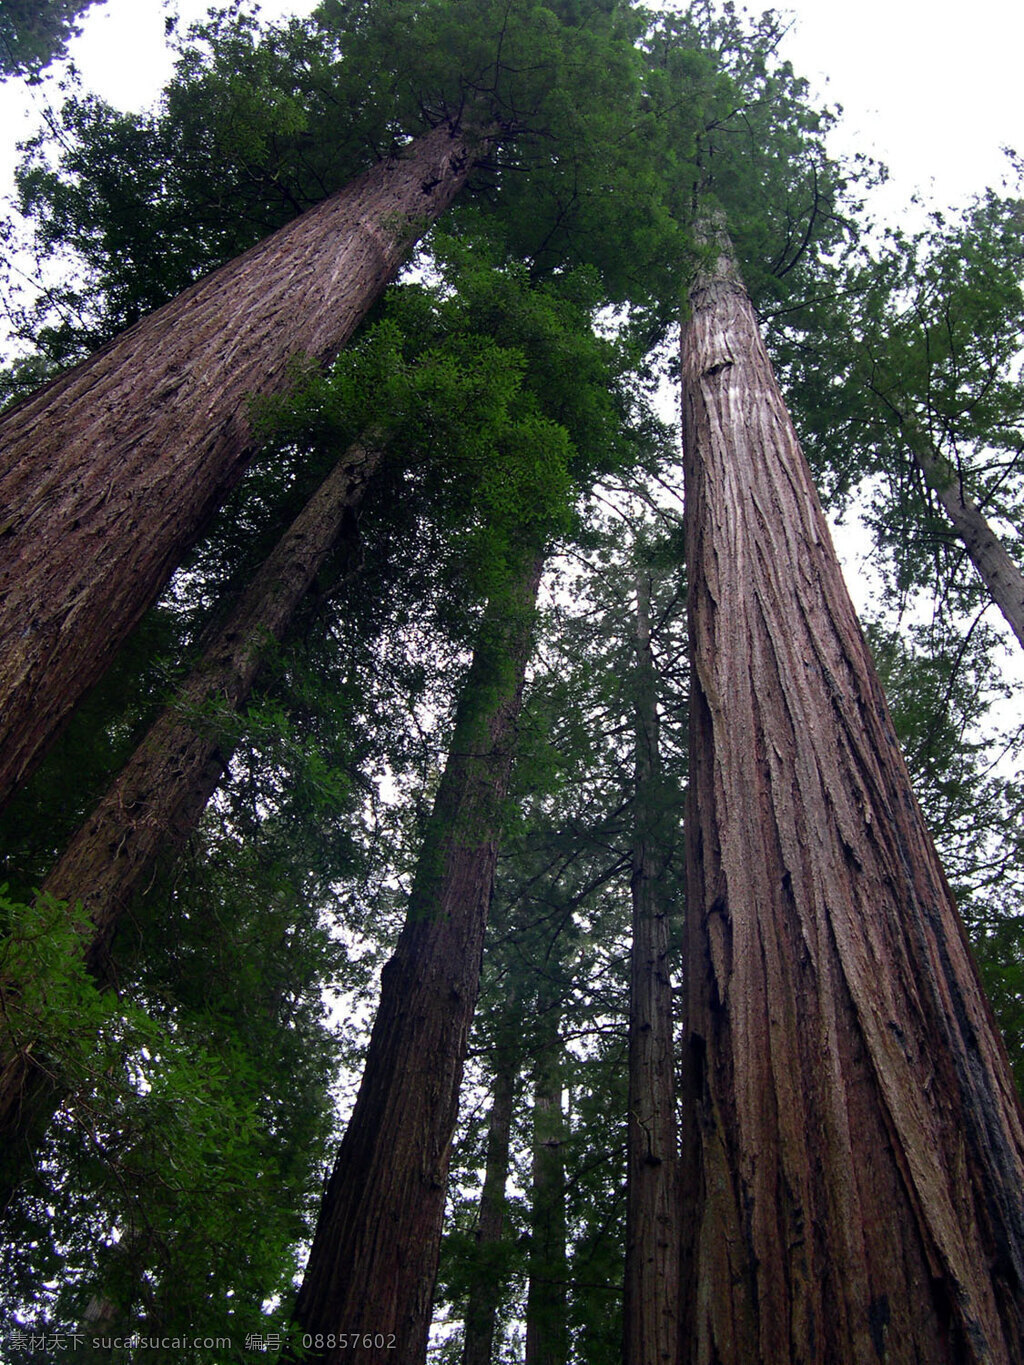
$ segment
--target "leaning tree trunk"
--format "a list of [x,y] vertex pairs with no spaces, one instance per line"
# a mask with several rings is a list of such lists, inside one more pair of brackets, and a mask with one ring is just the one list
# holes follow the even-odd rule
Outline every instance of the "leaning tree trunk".
[[1024,1360],[1024,1128],[1004,1049],[981,990],[954,905],[910,787],[885,702],[849,600],[810,477],[760,339],[754,313],[722,240],[716,266],[696,281],[682,343],[692,676],[686,979],[683,1358],[701,1365],[910,1362],[1007,1364]]
[[506,1190],[510,1152],[517,1058],[506,1050],[497,1057],[492,1103],[489,1116],[484,1180],[482,1185],[475,1236],[476,1257],[465,1317],[462,1365],[491,1365],[498,1308],[504,1287],[495,1255],[501,1249],[505,1222]]
[[547,1034],[535,1063],[530,1236],[524,1365],[568,1365],[567,1297],[567,1230],[564,1152],[565,1126],[562,1105],[563,1074],[563,1046],[559,1031],[560,1013],[542,1001],[540,1012],[548,1018],[544,1026]]
[[102,675],[118,647],[165,584],[185,551],[243,470],[251,445],[246,396],[280,391],[289,384],[290,364],[298,355],[325,362],[343,347],[416,241],[462,186],[481,145],[448,125],[438,127],[157,310],[84,362],[0,417],[0,808],[37,763],[81,696]]
[[526,564],[504,600],[492,603],[484,617],[460,703],[449,754],[419,856],[405,923],[394,954],[382,972],[381,993],[357,1100],[323,1196],[313,1244],[295,1311],[309,1359],[347,1365],[425,1361],[444,1210],[447,1175],[470,1025],[478,994],[483,942],[532,630],[532,616],[542,561],[537,558]]
[[624,1365],[677,1365],[679,1348],[678,1312],[680,1219],[675,1101],[672,988],[669,963],[669,909],[664,884],[670,846],[661,769],[656,674],[650,636],[650,580],[642,570],[637,581],[635,720],[636,755],[632,889],[633,910],[630,983],[627,1214],[624,1309]]
[[976,503],[966,491],[961,478],[916,421],[901,416],[901,425],[911,454],[928,486],[933,490],[991,598],[1024,648],[1024,574]]
[[[352,446],[307,503],[260,570],[168,707],[158,717],[121,772],[46,879],[41,892],[59,901],[81,902],[89,917],[89,936],[81,945],[86,967],[102,987],[110,983],[109,947],[121,916],[151,872],[159,854],[182,843],[194,827],[223,774],[232,746],[224,725],[245,704],[270,640],[281,640],[296,610],[340,536],[381,455],[375,444]],[[5,1208],[20,1178],[32,1169],[35,1149],[64,1090],[59,1076],[48,1068],[32,1036],[10,1036],[9,1021],[0,1041],[0,1208]],[[16,992],[18,982],[3,983]]]

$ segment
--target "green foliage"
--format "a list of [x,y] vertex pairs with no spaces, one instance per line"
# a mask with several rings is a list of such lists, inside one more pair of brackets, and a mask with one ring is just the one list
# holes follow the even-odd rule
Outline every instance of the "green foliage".
[[[347,956],[320,921],[317,899],[308,899],[312,874],[308,845],[297,846],[275,825],[260,837],[206,839],[168,887],[148,897],[115,947],[122,996],[101,995],[79,968],[68,984],[43,975],[31,1026],[73,1085],[72,1095],[51,1131],[39,1173],[6,1216],[13,1231],[2,1268],[9,1319],[46,1331],[73,1329],[99,1298],[110,1332],[190,1336],[196,1326],[241,1342],[247,1332],[281,1329],[286,1298],[296,1267],[296,1245],[308,1235],[318,1169],[332,1125],[327,1083],[337,1060],[337,1046],[326,1029],[320,983],[346,980]],[[30,946],[64,966],[71,956],[50,922]],[[25,962],[12,963],[24,998]],[[173,1351],[160,1358],[189,1358]]]
[[4,0],[0,13],[0,79],[12,75],[27,75],[30,80],[37,80],[41,69],[65,55],[68,42],[80,32],[79,20],[97,0]]
[[[964,919],[986,991],[1007,1046],[1018,1087],[1024,1094],[1024,879],[1021,875],[1021,817],[1024,810],[1024,791],[1019,774],[1006,776],[1020,765],[1021,735],[1016,727],[1006,733],[995,727],[991,713],[1011,691],[1000,681],[994,662],[993,639],[979,626],[962,642],[933,626],[887,631],[876,624],[867,632],[918,798]],[[1002,762],[993,765],[992,751],[1001,753]]]
[[864,481],[877,479],[874,524],[892,564],[897,593],[932,576],[937,525],[922,477],[913,464],[907,423],[920,430],[990,516],[1018,524],[1020,512],[1021,395],[1019,355],[1024,328],[1020,199],[988,193],[954,219],[935,213],[927,229],[914,234],[890,230],[877,250],[850,263],[839,294],[817,300],[820,363],[811,368],[799,353],[783,358],[787,385],[802,416],[808,456],[832,501],[841,507]]
[[359,431],[376,432],[387,441],[390,460],[408,466],[406,511],[433,518],[443,530],[444,555],[478,602],[497,591],[524,547],[567,534],[572,529],[575,497],[595,476],[635,457],[635,448],[623,434],[623,418],[641,401],[627,387],[629,353],[595,332],[591,316],[600,296],[593,275],[587,270],[533,283],[523,267],[496,268],[451,240],[437,242],[438,285],[412,284],[390,291],[383,318],[324,375],[303,376],[289,398],[260,405],[260,428],[278,450],[301,441],[304,452],[341,447]]
[[77,1080],[90,1073],[95,1035],[102,1033],[112,1013],[112,999],[103,995],[83,966],[81,944],[90,926],[80,903],[77,908],[44,896],[29,905],[8,899],[6,886],[0,888],[0,1017],[2,1021],[2,1052],[10,1054],[28,1049],[49,1074]]
[[[532,3],[407,3],[403,0],[375,0],[370,5],[325,4],[311,19],[261,27],[252,15],[233,6],[190,30],[181,47],[176,72],[158,110],[140,115],[120,113],[90,95],[71,94],[50,129],[31,142],[19,179],[21,212],[31,221],[35,252],[42,260],[70,256],[79,262],[73,278],[48,288],[17,328],[57,364],[75,358],[327,194],[425,128],[455,117],[498,135],[506,151],[481,173],[499,183],[547,271],[566,262],[568,210],[578,211],[580,163],[610,130],[606,103],[594,98],[595,72],[608,83],[602,93],[621,103],[636,59],[629,30],[600,3],[566,19]],[[592,212],[607,201],[594,185],[588,192]],[[607,178],[607,167],[596,161],[590,175]],[[619,175],[627,169],[627,149],[619,149]],[[552,202],[539,214],[537,191]],[[545,177],[564,184],[545,192]]]

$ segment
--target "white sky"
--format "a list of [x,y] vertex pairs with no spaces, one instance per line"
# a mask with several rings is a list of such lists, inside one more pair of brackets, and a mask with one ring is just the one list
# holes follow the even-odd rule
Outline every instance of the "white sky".
[[1008,165],[1000,149],[1008,145],[1024,155],[1024,100],[1021,95],[1021,56],[1024,51],[1024,5],[1018,0],[879,0],[801,0],[778,8],[794,18],[783,51],[818,92],[844,107],[842,147],[872,154],[889,165],[893,182],[883,201],[891,214],[903,212],[912,192],[919,189],[942,207],[959,204],[989,186],[999,187]]

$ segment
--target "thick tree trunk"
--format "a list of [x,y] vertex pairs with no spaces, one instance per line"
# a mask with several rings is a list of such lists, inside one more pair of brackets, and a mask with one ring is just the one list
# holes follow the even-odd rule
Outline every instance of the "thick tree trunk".
[[981,990],[951,897],[910,788],[885,702],[855,618],[810,478],[759,335],[753,312],[723,242],[716,266],[696,282],[682,344],[692,674],[684,1124],[684,1360],[719,1365],[1020,1362],[1024,1357],[1024,1131],[1005,1052]]
[[484,618],[458,712],[450,751],[419,857],[406,920],[395,951],[382,973],[381,994],[358,1097],[325,1192],[295,1315],[313,1360],[342,1365],[424,1362],[441,1235],[447,1176],[469,1030],[478,994],[485,924],[490,902],[503,804],[511,766],[542,560],[526,564],[507,601],[492,604]]
[[901,423],[911,454],[928,485],[932,488],[992,599],[1024,648],[1024,575],[976,503],[966,491],[956,471],[935,447],[925,431],[914,421],[901,417]]
[[562,1045],[557,1022],[535,1065],[529,1273],[526,1313],[525,1365],[568,1365],[567,1306],[567,1236],[562,1063]]
[[503,1288],[500,1277],[496,1275],[491,1253],[500,1246],[504,1230],[506,1199],[505,1193],[508,1171],[515,1086],[515,1067],[512,1059],[499,1057],[494,1080],[494,1090],[489,1119],[484,1181],[481,1192],[476,1233],[478,1258],[467,1306],[464,1328],[463,1365],[491,1365],[497,1314]]
[[[82,944],[87,967],[101,987],[110,983],[108,948],[122,914],[151,871],[159,854],[180,844],[192,830],[222,776],[232,748],[223,735],[223,716],[235,714],[248,698],[270,639],[281,640],[295,611],[337,541],[381,455],[377,447],[369,444],[351,447],[286,532],[167,709],[161,713],[94,812],[79,831],[43,885],[42,892],[60,901],[81,902],[90,916],[91,938]],[[37,1057],[32,1038],[0,1038],[0,1207],[4,1209],[18,1180],[30,1168],[42,1129],[62,1097],[60,1086]]]
[[627,1214],[624,1314],[624,1365],[675,1365],[679,1358],[679,1260],[680,1220],[675,1099],[672,989],[669,964],[669,911],[663,885],[669,848],[661,776],[655,664],[651,648],[649,615],[650,579],[641,571],[637,582],[636,759],[632,893],[633,908],[630,989]]
[[289,384],[289,362],[301,354],[321,363],[340,351],[419,237],[462,187],[479,146],[458,131],[442,125],[145,318],[84,362],[0,417],[0,788],[0,808],[36,764],[81,696],[103,674],[117,648],[158,594],[209,516],[242,474],[251,445],[246,396],[279,391]]

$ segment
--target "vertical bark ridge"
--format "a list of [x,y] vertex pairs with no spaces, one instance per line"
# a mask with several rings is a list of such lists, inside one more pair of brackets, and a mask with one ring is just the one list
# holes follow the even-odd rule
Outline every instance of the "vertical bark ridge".
[[663,884],[670,845],[662,784],[656,673],[650,635],[650,580],[642,570],[637,580],[634,837],[631,891],[633,912],[630,984],[627,1219],[624,1310],[624,1365],[675,1365],[679,1358],[679,1171],[675,1110],[673,1006],[669,958],[669,909]]
[[753,308],[725,258],[695,286],[683,339],[684,429],[693,675],[687,936],[686,1195],[686,1359],[724,1365],[902,1361],[1020,1363],[1024,1349],[1024,1127],[1001,1040],[980,988],[960,921],[922,821],[810,478],[759,336]]
[[542,994],[538,1010],[543,1020],[544,1035],[535,1064],[534,1081],[531,1200],[531,1226],[525,1332],[524,1365],[567,1365],[569,1351],[567,1320],[567,1235],[564,1151],[565,1129],[562,1101],[563,1081],[563,1043],[561,1037],[561,1009]]
[[[86,965],[101,988],[111,984],[109,949],[119,921],[161,855],[183,842],[195,825],[222,776],[232,749],[223,732],[223,716],[237,712],[245,704],[264,658],[268,640],[281,641],[296,610],[336,543],[381,457],[380,447],[369,442],[352,446],[318,488],[258,572],[170,704],[157,719],[44,882],[41,893],[69,903],[81,902],[89,917],[89,938],[81,943]],[[0,1038],[0,1135],[5,1153],[0,1161],[0,1209],[5,1208],[20,1178],[32,1167],[35,1148],[64,1091],[37,1057],[33,1039]]]
[[0,599],[4,623],[0,646],[0,808],[35,766],[84,692],[101,677],[120,644],[164,586],[183,554],[243,472],[252,445],[245,404],[249,394],[279,392],[289,384],[290,363],[299,355],[323,363],[340,351],[423,232],[457,194],[483,144],[444,124],[425,135],[142,320],[79,365],[0,416]]
[[[381,994],[356,1103],[325,1190],[309,1260],[296,1306],[296,1320],[313,1345],[308,1358],[334,1365],[414,1364],[425,1360],[433,1288],[437,1269],[449,1161],[469,1031],[478,993],[484,934],[498,849],[501,812],[511,767],[542,558],[526,562],[506,601],[492,605],[485,616],[461,700],[451,747],[419,856],[407,917],[394,954],[382,972]],[[351,1344],[354,1332],[391,1344]]]

